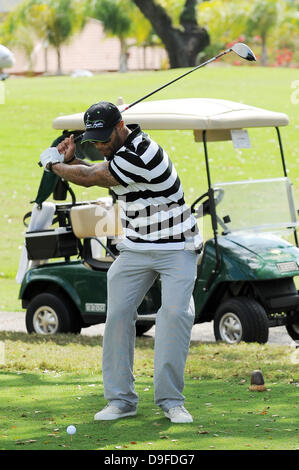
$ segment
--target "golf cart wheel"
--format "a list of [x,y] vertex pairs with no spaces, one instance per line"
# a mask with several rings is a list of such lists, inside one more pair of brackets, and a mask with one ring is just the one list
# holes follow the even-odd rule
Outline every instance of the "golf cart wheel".
[[42,335],[53,335],[57,333],[78,332],[73,330],[78,330],[77,325],[72,320],[72,316],[68,302],[63,298],[55,296],[54,294],[42,293],[34,297],[29,304],[26,313],[26,326],[28,333],[36,333]]
[[146,324],[138,324],[138,321],[136,324],[136,336],[139,337],[143,335],[145,333],[150,330],[155,323],[156,322],[146,322]]
[[214,334],[216,339],[231,344],[236,344],[241,341],[248,342],[266,343],[268,339],[269,328],[268,325],[268,319],[265,310],[259,303],[252,299],[245,297],[237,297],[228,300],[222,303],[216,312],[214,320]]
[[294,340],[299,340],[299,321],[295,322],[297,323],[291,323],[293,324],[286,325],[286,329],[290,337]]

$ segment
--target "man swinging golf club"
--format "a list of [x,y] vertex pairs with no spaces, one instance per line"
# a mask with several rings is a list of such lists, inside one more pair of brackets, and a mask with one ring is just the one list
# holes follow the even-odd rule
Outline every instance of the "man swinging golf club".
[[[120,253],[108,272],[108,302],[107,317],[104,335],[102,367],[105,397],[109,404],[95,415],[95,420],[110,420],[136,415],[138,400],[134,385],[133,368],[135,337],[135,324],[138,307],[157,277],[161,279],[161,306],[157,314],[155,336],[154,383],[155,403],[163,409],[167,417],[174,423],[192,422],[193,418],[183,405],[184,370],[189,347],[191,330],[193,325],[192,293],[195,281],[198,256],[202,246],[202,239],[193,216],[185,203],[182,185],[175,169],[166,152],[136,125],[126,126],[118,108],[110,102],[102,101],[91,106],[84,115],[85,129],[81,142],[92,142],[105,157],[107,161],[90,165],[76,158],[73,136],[64,140],[55,148],[50,148],[41,154],[41,162],[44,168],[73,183],[85,186],[99,186],[111,188],[123,209],[122,220],[125,236],[117,246]],[[196,67],[125,107],[124,111],[190,73],[233,51],[245,60],[256,61],[254,54],[245,44],[237,43],[232,47]]]
[[84,186],[99,186],[111,188],[123,209],[122,221],[125,236],[117,246],[120,253],[108,272],[108,304],[103,346],[102,366],[105,398],[110,402],[104,409],[95,415],[95,420],[109,420],[136,415],[138,399],[134,386],[133,366],[137,309],[156,278],[160,275],[162,300],[161,307],[157,313],[155,336],[154,387],[156,404],[161,407],[170,421],[179,423],[192,422],[192,417],[183,405],[184,370],[188,352],[194,316],[191,300],[196,274],[197,261],[202,242],[195,219],[185,203],[182,185],[175,169],[166,152],[136,125],[126,126],[117,107],[110,102],[102,101],[91,106],[84,115],[86,129],[81,142],[91,142],[106,156],[106,161],[90,165],[76,158],[73,137],[67,138],[56,147],[48,149],[41,154],[41,162],[45,169],[53,172],[66,180]]

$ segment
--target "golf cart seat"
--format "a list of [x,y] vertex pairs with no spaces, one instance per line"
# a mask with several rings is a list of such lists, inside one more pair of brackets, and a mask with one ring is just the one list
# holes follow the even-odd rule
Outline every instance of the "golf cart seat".
[[[118,204],[112,205],[112,207],[107,209],[100,201],[95,203],[75,206],[70,210],[70,219],[73,232],[77,238],[83,239],[83,245],[82,256],[84,265],[90,269],[100,271],[107,270],[115,259],[115,255],[108,246],[108,241],[114,238],[122,235],[123,231],[120,217]],[[92,244],[94,239],[102,249],[105,249],[107,255],[103,257],[95,255]],[[107,238],[107,246],[104,245],[101,240],[102,236]]]
[[97,202],[89,204],[75,206],[70,209],[70,219],[72,228],[75,235],[78,238],[109,237],[118,237],[122,235],[123,231],[119,213],[120,209],[118,204],[114,204],[111,208],[106,209],[103,204]]

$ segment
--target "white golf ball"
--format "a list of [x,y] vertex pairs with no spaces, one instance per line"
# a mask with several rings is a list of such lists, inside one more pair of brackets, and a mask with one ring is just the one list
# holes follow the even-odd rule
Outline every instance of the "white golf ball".
[[70,435],[72,435],[76,433],[76,427],[73,425],[71,425],[67,427],[67,433]]

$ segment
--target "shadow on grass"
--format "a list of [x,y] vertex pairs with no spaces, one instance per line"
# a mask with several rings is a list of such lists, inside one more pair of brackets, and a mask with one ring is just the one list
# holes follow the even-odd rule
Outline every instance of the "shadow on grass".
[[[0,341],[10,340],[11,341],[19,341],[30,344],[43,344],[52,343],[63,346],[71,343],[74,344],[90,346],[102,346],[103,340],[103,335],[91,336],[67,333],[69,334],[59,334],[48,336],[44,336],[34,333],[30,334],[22,332],[4,331],[0,331]],[[136,337],[136,346],[141,349],[154,348],[154,337],[146,335],[140,337]],[[193,346],[197,346],[201,344],[211,345],[215,345],[218,343],[205,341],[190,341],[190,348]]]
[[[71,344],[69,343],[85,346],[102,346],[103,341],[103,337],[101,335],[95,336],[89,336],[77,334],[59,334],[48,336],[44,336],[33,333],[31,334],[20,332],[0,331],[0,341],[6,341],[4,340],[15,341],[19,341],[30,344],[42,344],[53,343],[61,346]],[[146,349],[154,347],[154,337],[149,336],[136,337],[136,346],[141,349]]]
[[33,333],[31,334],[20,332],[0,331],[0,341],[10,340],[11,341],[20,341],[25,343],[34,344],[41,344],[54,343],[61,346],[70,344],[71,343],[80,345],[93,346],[102,346],[103,337],[101,335],[97,336],[89,336],[73,334],[59,334],[48,336],[44,336]]

